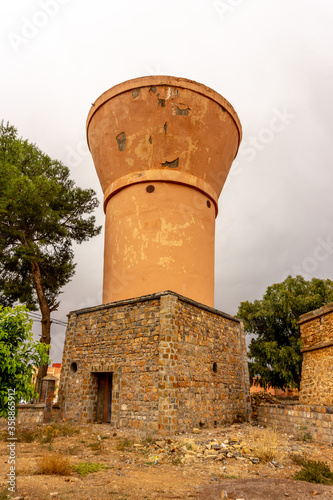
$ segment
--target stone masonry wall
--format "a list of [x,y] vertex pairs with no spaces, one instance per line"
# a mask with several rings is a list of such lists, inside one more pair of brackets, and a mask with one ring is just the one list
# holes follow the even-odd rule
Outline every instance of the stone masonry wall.
[[[23,426],[30,426],[43,423],[44,419],[44,415],[45,403],[39,404],[18,404],[18,414],[16,420],[16,424]],[[0,418],[0,427],[7,427],[8,423],[5,418]]]
[[170,434],[195,426],[249,419],[250,410],[249,387],[244,333],[240,321],[232,317],[172,292],[163,292],[139,298],[118,302],[70,313],[63,357],[63,366],[59,392],[59,402],[62,417],[85,423],[96,421],[97,391],[97,377],[102,373],[113,373],[111,424],[120,428],[129,427],[166,434]]
[[292,405],[260,405],[257,410],[258,412],[258,424],[271,427],[283,432],[294,435],[301,439],[310,437],[317,441],[333,445],[333,408],[320,406]]
[[[97,393],[97,373],[113,372],[113,389],[111,423],[120,427],[145,428],[147,423],[149,428],[158,429],[158,373],[159,299],[116,305],[112,307],[98,307],[71,313],[66,336],[63,359],[63,367],[59,391],[59,402],[63,415],[74,420],[89,423],[95,420]],[[75,374],[70,368],[73,361],[78,365]]]
[[300,403],[315,405],[333,406],[333,302],[316,310],[301,316],[299,321],[301,333],[303,358],[300,399]]
[[177,313],[178,323],[178,368],[179,404],[178,421],[180,431],[191,426],[222,424],[228,422],[248,420],[249,416],[249,379],[244,332],[241,324],[207,310],[198,308],[189,303],[178,301]]

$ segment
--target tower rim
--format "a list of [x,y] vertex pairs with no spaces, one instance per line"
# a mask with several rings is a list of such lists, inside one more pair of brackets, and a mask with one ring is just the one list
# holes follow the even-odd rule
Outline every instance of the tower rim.
[[211,88],[201,83],[186,78],[163,75],[150,75],[127,80],[110,88],[100,95],[92,105],[89,111],[86,123],[86,133],[88,146],[90,150],[88,131],[93,116],[101,106],[103,106],[106,102],[123,93],[143,87],[166,86],[171,86],[185,89],[193,91],[213,100],[229,113],[233,120],[238,131],[238,147],[235,156],[236,158],[242,137],[242,128],[240,120],[233,106],[220,94]]

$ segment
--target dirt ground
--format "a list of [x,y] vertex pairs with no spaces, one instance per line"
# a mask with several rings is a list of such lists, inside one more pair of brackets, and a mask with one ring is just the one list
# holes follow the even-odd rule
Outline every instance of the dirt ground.
[[[325,461],[333,470],[333,447],[312,442],[309,436],[297,437],[275,432],[248,424],[238,424],[210,429],[204,429],[197,433],[182,434],[166,439],[116,430],[105,424],[76,427],[80,433],[68,436],[61,436],[61,425],[56,430],[55,436],[53,426],[43,427],[43,437],[39,436],[32,442],[16,442],[16,490],[13,497],[17,499],[61,499],[124,500],[191,499],[212,500],[218,499],[269,500],[305,500],[314,498],[333,499],[333,487],[293,480],[293,474],[301,468],[292,461],[292,455]],[[38,460],[46,460],[50,455],[68,458],[73,466],[86,462],[101,463],[105,468],[84,477],[74,470],[64,475],[47,475],[38,473]],[[0,444],[0,490],[4,491],[9,470],[9,460],[7,435],[3,432]],[[7,498],[0,495],[0,500]]]

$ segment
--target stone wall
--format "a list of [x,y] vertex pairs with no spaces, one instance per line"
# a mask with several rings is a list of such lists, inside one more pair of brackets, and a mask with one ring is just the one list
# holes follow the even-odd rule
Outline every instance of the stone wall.
[[[44,417],[45,402],[40,404],[18,404],[18,414],[16,420],[16,424],[23,426],[29,426],[43,423]],[[8,424],[6,418],[0,418],[0,427],[7,427]]]
[[109,421],[115,426],[137,428],[151,432],[172,433],[187,429],[191,426],[210,425],[249,419],[250,410],[249,385],[244,332],[239,320],[172,292],[164,292],[139,298],[126,300],[70,313],[63,357],[63,367],[59,391],[59,402],[62,417],[85,423],[96,421],[101,414],[98,410],[102,374],[112,374],[111,417]]
[[299,321],[301,333],[303,358],[300,398],[300,403],[315,405],[333,406],[333,306],[333,302],[318,309],[301,316]]
[[292,405],[261,405],[257,407],[258,415],[258,423],[264,426],[268,426],[285,433],[292,434],[301,439],[307,439],[311,438],[317,441],[333,445],[333,408],[320,406]]
[[246,353],[245,337],[241,323],[236,323],[223,315],[213,314],[209,310],[201,309],[189,303],[178,301],[176,313],[178,318],[178,356],[177,377],[179,400],[178,425],[180,429],[185,429],[192,425],[211,425],[247,419],[246,400],[249,393],[249,380]]

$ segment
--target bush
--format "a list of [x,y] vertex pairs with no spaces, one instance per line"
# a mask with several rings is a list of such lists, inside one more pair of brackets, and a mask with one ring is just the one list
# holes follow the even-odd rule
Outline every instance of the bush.
[[37,473],[47,475],[61,475],[61,476],[70,474],[72,470],[69,459],[61,455],[54,453],[49,453],[51,454],[46,454],[42,457],[37,460],[38,469]]
[[294,474],[294,479],[304,481],[311,482],[309,483],[333,484],[333,473],[325,462],[306,459],[297,456],[292,458],[296,464],[301,466],[301,469]]

